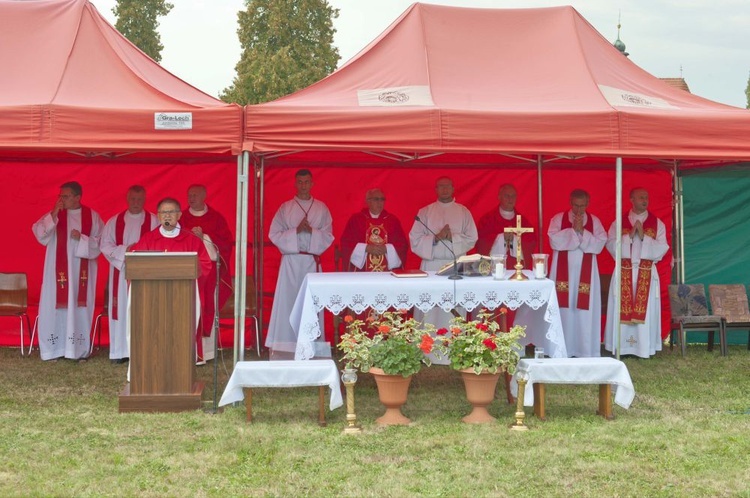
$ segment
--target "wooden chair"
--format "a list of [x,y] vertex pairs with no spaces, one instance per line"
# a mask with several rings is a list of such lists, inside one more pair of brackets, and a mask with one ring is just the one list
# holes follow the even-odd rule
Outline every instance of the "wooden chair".
[[[109,293],[108,282],[104,289],[104,303],[100,312],[96,317],[91,332],[89,357],[93,355],[94,347],[94,339],[97,338],[97,350],[101,350],[101,318],[109,318]],[[122,312],[126,312],[126,310],[122,310]]]
[[714,331],[719,330],[721,355],[725,353],[726,345],[726,339],[722,317],[717,314],[709,315],[705,290],[703,284],[671,284],[668,289],[671,311],[670,344],[673,345],[673,332],[678,330],[678,339],[680,343],[682,356],[686,356],[687,330],[698,331],[708,331],[708,350],[713,351]]
[[[247,276],[245,297],[246,296],[245,314],[246,318],[254,321],[256,340],[256,350],[259,357],[261,356],[261,347],[262,349],[260,328],[257,315],[257,308],[254,276]],[[235,307],[234,303],[235,299],[234,290],[236,287],[236,277],[233,283],[233,292],[219,312],[219,316],[220,320],[234,320],[235,316]],[[243,331],[244,334],[244,326]]]
[[[724,327],[725,333],[731,329],[736,329],[749,331],[748,348],[750,351],[750,310],[748,306],[748,298],[744,285],[740,284],[732,284],[730,285],[709,285],[709,291],[711,306],[714,314],[721,316],[724,320]],[[722,354],[726,356],[728,353],[728,348],[725,340]]]
[[[27,313],[28,290],[27,277],[26,273],[0,273],[0,316],[13,317],[18,317],[20,320],[20,340],[21,356],[24,356],[24,318],[31,342],[33,338],[29,317]],[[29,355],[31,350],[31,345],[29,349]]]

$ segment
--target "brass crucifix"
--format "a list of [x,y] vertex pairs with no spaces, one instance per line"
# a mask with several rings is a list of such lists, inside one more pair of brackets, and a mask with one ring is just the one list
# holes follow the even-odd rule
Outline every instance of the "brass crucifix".
[[516,274],[510,279],[517,280],[526,280],[529,278],[522,274],[523,265],[521,262],[523,258],[521,244],[521,237],[523,233],[529,233],[535,230],[532,228],[525,228],[521,226],[521,215],[516,215],[516,226],[503,229],[505,233],[513,233],[515,238],[516,254],[516,259],[517,261],[515,266]]

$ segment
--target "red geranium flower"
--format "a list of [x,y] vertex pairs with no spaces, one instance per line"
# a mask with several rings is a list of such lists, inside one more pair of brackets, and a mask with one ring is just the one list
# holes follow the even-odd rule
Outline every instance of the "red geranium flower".
[[447,328],[441,328],[436,331],[437,335],[446,335],[448,331]]
[[381,324],[378,328],[378,332],[380,333],[387,334],[390,330],[390,326],[389,326],[385,324]]
[[487,325],[483,323],[480,323],[476,325],[476,328],[481,331],[486,331],[488,330],[488,326]]
[[353,321],[353,317],[351,315],[347,315],[344,317],[344,321],[347,323],[351,323]]
[[494,342],[492,338],[488,338],[484,340],[483,343],[487,348],[491,350],[495,350],[497,347],[496,343]]
[[431,353],[434,341],[434,340],[430,335],[426,334],[422,335],[422,340],[420,345],[420,349],[426,354]]

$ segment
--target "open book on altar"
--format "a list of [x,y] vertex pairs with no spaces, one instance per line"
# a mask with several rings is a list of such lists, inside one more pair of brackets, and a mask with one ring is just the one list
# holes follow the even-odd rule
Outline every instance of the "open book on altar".
[[[463,255],[457,259],[456,263],[458,267],[458,274],[465,276],[489,276],[492,272],[492,259],[488,256],[479,254]],[[436,274],[441,276],[445,275],[449,275],[453,273],[453,263],[450,263],[443,266]]]

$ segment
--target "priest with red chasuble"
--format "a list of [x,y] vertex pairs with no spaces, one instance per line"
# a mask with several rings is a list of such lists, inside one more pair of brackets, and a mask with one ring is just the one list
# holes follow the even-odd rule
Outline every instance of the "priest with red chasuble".
[[[481,255],[506,254],[506,268],[512,269],[516,264],[516,237],[511,233],[505,233],[503,229],[516,227],[516,213],[515,208],[517,197],[517,192],[514,186],[510,184],[505,184],[500,187],[498,196],[499,206],[481,217],[477,228],[478,232],[478,239],[475,250]],[[521,243],[522,255],[524,262],[524,268],[531,269],[531,255],[537,248],[537,235],[532,232],[523,235]],[[522,227],[528,227],[532,226],[525,217],[521,216]]]
[[[229,266],[234,239],[227,222],[223,215],[206,204],[207,191],[204,185],[195,184],[190,186],[187,193],[189,209],[183,213],[180,222],[183,229],[191,231],[199,238],[204,240],[204,244],[213,262],[211,271],[206,277],[200,290],[202,303],[200,328],[204,337],[208,338],[199,351],[206,349],[206,360],[214,357],[212,334],[216,313],[214,300],[217,283],[217,264],[219,268],[218,310],[222,308],[232,293],[233,284]],[[204,359],[202,353],[200,360]]]
[[[179,222],[182,214],[179,202],[172,198],[165,198],[158,203],[157,213],[160,226],[142,236],[139,241],[131,247],[131,251],[193,252],[197,253],[200,273],[196,283],[199,290],[212,269],[212,262],[204,245],[198,237],[188,230],[182,228]],[[203,364],[202,355],[203,339],[200,327],[196,327],[196,362]]]
[[[659,278],[656,265],[669,250],[664,223],[647,210],[649,200],[647,191],[642,188],[635,188],[630,193],[632,208],[622,221],[622,236],[621,312],[620,345],[615,344],[617,332],[613,319],[613,313],[608,314],[605,332],[605,348],[614,353],[619,350],[621,355],[635,355],[646,359],[662,349]],[[613,223],[608,232],[607,249],[615,258],[616,244],[616,223]],[[615,310],[613,287],[615,283],[613,278],[610,288],[608,310]]]
[[548,231],[550,244],[554,252],[551,266],[550,277],[555,282],[567,352],[570,357],[599,357],[601,341],[601,301],[599,273],[597,263],[597,254],[601,253],[607,241],[607,234],[598,218],[586,212],[590,197],[586,191],[577,189],[571,192],[570,199],[571,210],[556,214],[551,220]]
[[350,218],[342,235],[341,248],[343,260],[347,270],[352,271],[382,272],[401,267],[405,261],[407,250],[407,241],[399,220],[392,214],[384,210],[385,196],[380,188],[374,188],[367,191],[366,196],[367,207],[356,213]]
[[45,214],[33,225],[32,230],[39,243],[46,246],[46,250],[39,310],[39,340],[40,356],[42,360],[55,360],[62,357],[75,360],[84,360],[89,354],[90,336],[95,300],[95,286],[97,271],[97,259],[100,254],[99,240],[104,225],[98,213],[81,204],[82,186],[75,181],[62,184],[59,195],[51,211]]

